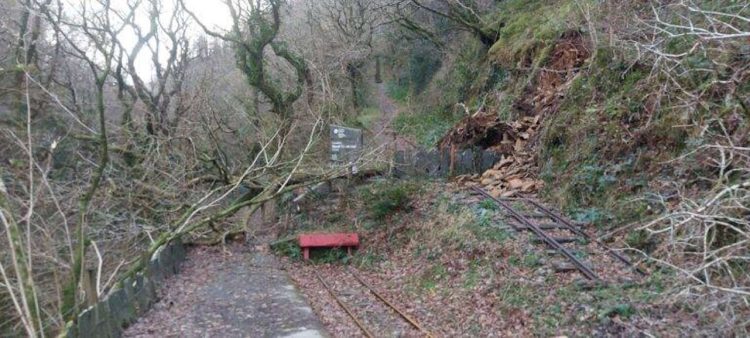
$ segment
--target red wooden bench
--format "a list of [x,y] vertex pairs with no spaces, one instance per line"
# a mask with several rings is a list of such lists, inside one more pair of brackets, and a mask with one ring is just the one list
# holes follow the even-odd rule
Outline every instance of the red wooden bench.
[[303,250],[304,261],[309,259],[309,252],[311,248],[347,248],[348,255],[351,255],[351,249],[359,246],[359,241],[358,234],[354,233],[316,233],[312,234],[301,234],[298,239],[300,248]]

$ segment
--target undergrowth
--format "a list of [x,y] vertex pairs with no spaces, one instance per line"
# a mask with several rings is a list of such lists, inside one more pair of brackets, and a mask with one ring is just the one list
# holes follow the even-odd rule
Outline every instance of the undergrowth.
[[[739,313],[747,314],[747,291],[746,218],[748,184],[747,148],[750,123],[747,41],[742,36],[750,30],[747,6],[735,1],[688,2],[658,1],[648,2],[540,1],[511,0],[498,3],[496,13],[487,13],[485,19],[498,27],[498,41],[487,51],[480,50],[470,38],[455,45],[423,94],[413,96],[409,103],[421,109],[399,119],[402,132],[418,135],[423,144],[433,145],[456,116],[481,110],[497,113],[503,120],[538,114],[543,119],[541,131],[530,150],[538,152],[539,177],[546,182],[542,196],[582,223],[593,224],[600,233],[617,233],[617,245],[629,246],[657,266],[666,266],[686,275],[669,289],[682,306],[694,306],[716,317],[721,324],[698,323],[709,332],[747,333],[747,322],[737,319]],[[621,299],[596,310],[598,321],[631,317],[642,311],[640,307]],[[571,61],[568,45],[584,55],[559,83],[545,75],[557,62]],[[520,256],[510,260],[518,266],[533,265],[534,259]],[[478,225],[488,222],[485,211],[472,216]],[[687,295],[700,294],[705,298],[700,305]],[[550,316],[549,326],[564,319],[559,316]],[[545,96],[551,86],[554,95]]]
[[389,97],[390,97],[398,102],[402,103],[406,102],[409,95],[409,85],[406,83],[401,83],[397,81],[389,81],[386,86],[386,91]]
[[488,52],[496,61],[509,66],[524,66],[523,63],[529,63],[538,51],[554,42],[562,32],[578,25],[577,17],[579,8],[575,2],[512,0],[501,3],[495,16],[494,20],[503,24],[497,41]]
[[345,125],[356,128],[371,129],[381,116],[381,111],[376,107],[368,106],[361,109],[361,111],[357,114],[351,115],[347,115],[347,119],[345,119]]
[[410,181],[396,182],[390,182],[386,181],[377,183],[362,187],[358,189],[359,199],[363,201],[367,207],[369,216],[376,221],[382,221],[398,213],[410,211],[412,208],[411,203],[413,195],[419,191],[419,186],[415,183]]
[[392,126],[399,134],[411,136],[421,145],[428,147],[434,146],[437,142],[461,117],[449,111],[434,110],[422,113],[417,113],[401,112],[393,121]]

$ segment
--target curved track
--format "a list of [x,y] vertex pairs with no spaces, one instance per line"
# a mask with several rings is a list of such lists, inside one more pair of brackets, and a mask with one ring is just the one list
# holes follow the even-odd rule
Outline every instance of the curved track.
[[[528,230],[535,234],[541,241],[566,258],[576,270],[589,280],[605,283],[606,277],[595,270],[599,270],[581,258],[583,252],[585,255],[600,254],[605,254],[640,276],[647,274],[630,261],[630,260],[579,228],[579,227],[555,212],[532,199],[523,197],[502,199],[493,196],[486,191],[478,187],[472,187],[473,192],[477,193],[492,201],[503,209],[513,219],[520,223],[514,227],[518,230]],[[531,215],[529,210],[522,211],[508,203],[510,201],[519,202],[541,213]],[[547,219],[552,223],[539,223],[538,218]],[[571,270],[566,268],[559,268],[559,270]]]

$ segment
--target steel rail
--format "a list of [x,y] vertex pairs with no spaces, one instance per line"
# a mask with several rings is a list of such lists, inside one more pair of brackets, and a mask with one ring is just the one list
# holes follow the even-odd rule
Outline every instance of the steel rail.
[[525,197],[521,197],[520,199],[529,203],[530,203],[557,221],[563,224],[569,230],[592,241],[603,248],[612,256],[633,269],[640,274],[644,276],[648,274],[634,264],[627,258],[618,253],[596,238],[593,237],[586,233],[558,214],[532,199]]
[[550,246],[562,253],[574,264],[583,275],[589,279],[599,281],[601,280],[594,271],[587,266],[565,247],[524,216],[507,204],[499,199],[491,195],[484,190],[478,187],[472,187],[475,191],[488,198],[489,198],[508,211],[514,218],[523,223]]
[[414,327],[423,333],[427,337],[432,338],[435,337],[422,327],[420,325],[417,321],[409,316],[394,305],[377,292],[374,289],[374,288],[367,283],[349,267],[347,270],[353,277],[370,291],[374,295],[380,300],[387,305],[397,313]]
[[374,336],[365,326],[354,314],[352,310],[338,297],[318,273],[317,271],[313,270],[313,271],[318,279],[326,289],[329,293],[336,301],[354,321],[356,324],[368,338],[374,338]]

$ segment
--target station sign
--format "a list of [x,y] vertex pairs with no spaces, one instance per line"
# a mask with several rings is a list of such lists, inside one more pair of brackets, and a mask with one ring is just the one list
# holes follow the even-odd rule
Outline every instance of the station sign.
[[339,126],[331,125],[330,129],[331,153],[331,161],[335,163],[353,163],[361,156],[363,144],[363,134],[361,129],[351,128]]

